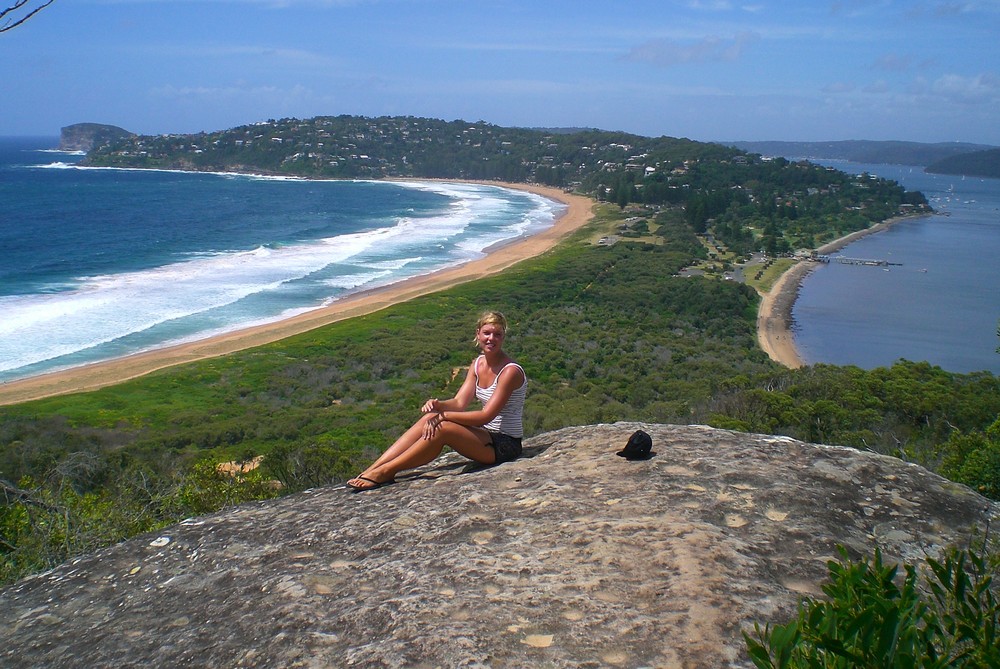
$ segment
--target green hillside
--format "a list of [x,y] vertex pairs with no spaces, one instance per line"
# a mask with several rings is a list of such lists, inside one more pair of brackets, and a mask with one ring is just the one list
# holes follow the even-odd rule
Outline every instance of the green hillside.
[[989,150],[963,154],[940,160],[928,166],[925,171],[933,173],[993,178],[1000,178],[1000,149]]
[[850,175],[811,164],[764,158],[722,145],[665,137],[653,138],[600,130],[559,131],[501,127],[482,122],[446,121],[425,118],[340,116],[276,120],[213,133],[131,137],[93,150],[84,163],[105,166],[251,172],[319,178],[431,178],[493,180],[532,183],[569,189],[624,207],[632,204],[683,211],[696,232],[712,234],[738,256],[762,249],[772,254],[815,246],[890,217],[928,206],[921,193],[908,193],[896,183],[868,175]]

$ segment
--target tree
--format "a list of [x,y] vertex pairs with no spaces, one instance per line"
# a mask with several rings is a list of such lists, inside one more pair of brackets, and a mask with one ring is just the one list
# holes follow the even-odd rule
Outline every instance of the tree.
[[55,0],[47,0],[37,3],[32,2],[32,0],[15,0],[14,4],[1,10],[0,11],[0,32],[5,32],[14,28],[22,24],[39,12],[53,3]]

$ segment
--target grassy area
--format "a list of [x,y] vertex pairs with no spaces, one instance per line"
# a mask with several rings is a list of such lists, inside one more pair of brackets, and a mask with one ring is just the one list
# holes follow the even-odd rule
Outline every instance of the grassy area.
[[757,267],[750,267],[745,270],[745,282],[756,290],[761,293],[767,293],[775,283],[781,275],[797,263],[796,260],[789,258],[777,258],[764,270],[760,278],[756,278]]
[[614,235],[618,233],[618,227],[626,217],[619,206],[603,203],[594,206],[594,217],[586,229],[586,233],[583,238],[591,245],[596,245],[600,239]]

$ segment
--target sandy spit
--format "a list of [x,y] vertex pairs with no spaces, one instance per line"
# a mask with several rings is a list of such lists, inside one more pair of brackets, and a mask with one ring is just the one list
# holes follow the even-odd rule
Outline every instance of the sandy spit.
[[[757,331],[759,344],[771,359],[789,368],[802,367],[805,363],[795,345],[793,331],[792,309],[804,279],[819,263],[808,261],[800,261],[780,276],[769,292],[762,295],[762,300],[758,310]],[[826,255],[836,252],[853,242],[865,236],[883,231],[898,222],[926,216],[931,214],[918,214],[891,218],[863,230],[854,232],[832,241],[817,248],[816,253]]]

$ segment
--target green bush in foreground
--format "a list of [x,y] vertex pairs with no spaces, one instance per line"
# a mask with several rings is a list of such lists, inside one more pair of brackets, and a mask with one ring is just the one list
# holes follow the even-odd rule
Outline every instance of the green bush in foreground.
[[898,565],[884,565],[877,549],[873,560],[848,561],[846,550],[839,548],[842,560],[828,562],[830,582],[822,588],[828,599],[819,601],[806,598],[800,605],[797,621],[762,629],[755,623],[753,636],[743,633],[751,659],[759,669],[844,669],[856,667],[906,668],[1000,668],[1000,604],[994,592],[992,575],[997,569],[985,556],[985,551],[950,549],[941,562],[927,558],[928,573],[926,588],[922,590],[917,568],[906,564],[901,584],[897,578]]

